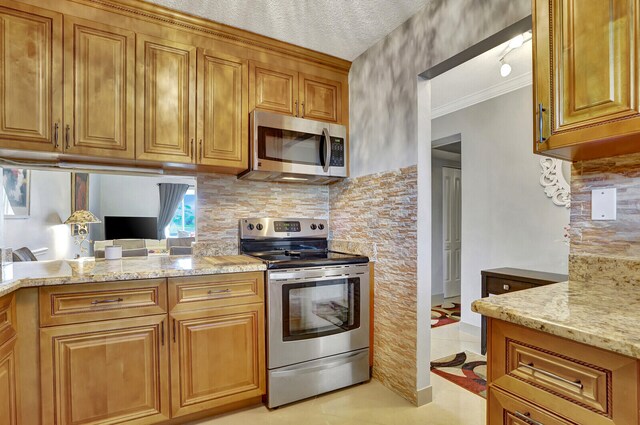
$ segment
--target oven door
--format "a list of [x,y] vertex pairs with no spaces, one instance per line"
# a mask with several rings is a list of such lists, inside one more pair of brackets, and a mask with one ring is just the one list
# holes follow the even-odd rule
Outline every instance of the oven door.
[[276,172],[331,177],[346,177],[346,130],[344,126],[299,118],[262,111],[253,111],[251,117],[251,123],[253,147],[252,170],[257,171]]
[[367,348],[369,344],[369,273],[368,264],[320,267],[292,270],[269,270],[267,281],[268,289],[268,368],[271,369],[360,349]]

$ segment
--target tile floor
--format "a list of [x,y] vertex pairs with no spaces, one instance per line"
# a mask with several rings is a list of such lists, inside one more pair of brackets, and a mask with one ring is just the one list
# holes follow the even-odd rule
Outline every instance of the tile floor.
[[[433,403],[417,408],[375,380],[270,411],[265,406],[258,406],[207,420],[193,423],[190,425],[356,425],[485,425],[485,403],[484,399],[449,382],[431,373],[431,381],[433,388]],[[432,330],[432,360],[465,350],[479,352],[480,346],[479,338],[459,332],[459,324],[450,324]]]

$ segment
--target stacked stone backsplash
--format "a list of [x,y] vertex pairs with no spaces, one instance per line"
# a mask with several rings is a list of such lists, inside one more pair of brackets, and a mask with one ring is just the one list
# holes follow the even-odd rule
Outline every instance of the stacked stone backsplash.
[[335,246],[349,247],[377,257],[375,268],[374,377],[415,404],[417,399],[416,388],[417,283],[417,166],[412,166],[401,170],[370,175],[347,180],[330,187],[330,237],[335,240]]
[[[640,258],[640,154],[634,154],[621,156],[573,163],[571,185],[572,200],[571,213],[571,254],[595,254],[603,256],[628,257]],[[613,221],[591,221],[591,189],[614,187],[617,188],[617,219]]]
[[233,255],[238,253],[238,245],[239,219],[253,217],[298,217],[329,218],[329,187],[308,185],[281,183],[273,183],[239,180],[234,176],[205,174],[199,174],[197,178],[197,229],[198,241],[194,247],[194,255]]
[[[621,283],[631,278],[637,280],[638,274],[632,272],[638,270],[637,264],[640,260],[640,153],[601,159],[577,162],[572,167],[571,189],[572,195],[571,216],[570,279],[590,279],[596,281],[606,280]],[[591,190],[610,187],[617,188],[617,219],[613,221],[591,221]],[[607,273],[612,267],[619,272]]]

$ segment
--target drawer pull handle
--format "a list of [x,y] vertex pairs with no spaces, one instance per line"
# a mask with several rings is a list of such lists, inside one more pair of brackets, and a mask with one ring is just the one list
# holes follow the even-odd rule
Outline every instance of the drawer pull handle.
[[227,293],[231,292],[231,289],[227,288],[228,289],[214,290],[210,290],[208,291],[208,295],[212,295],[222,293]]
[[508,291],[510,290],[510,285],[506,284],[503,285],[503,290]]
[[573,386],[579,389],[583,390],[583,385],[580,380],[574,381],[569,380],[553,373],[547,371],[536,367],[531,363],[519,362],[519,366],[521,366],[551,378]]
[[522,420],[531,425],[545,425],[540,422],[532,419],[531,420],[530,415],[528,412],[524,413],[524,414],[514,410],[514,414],[518,419]]
[[122,302],[123,300],[123,298],[119,298],[115,299],[97,300],[92,301],[91,304],[94,305],[102,304],[113,303]]

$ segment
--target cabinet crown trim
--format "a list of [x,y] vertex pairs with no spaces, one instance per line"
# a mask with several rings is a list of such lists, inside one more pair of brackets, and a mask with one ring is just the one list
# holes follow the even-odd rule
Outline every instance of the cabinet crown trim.
[[[105,8],[115,9],[122,12],[139,16],[188,29],[198,31],[222,39],[240,43],[274,52],[281,53],[293,58],[331,67],[339,71],[348,72],[352,63],[343,59],[291,44],[273,39],[269,37],[233,27],[207,19],[193,16],[186,13],[166,8],[162,6],[148,3],[138,0],[120,0],[116,1],[104,0],[71,0],[77,2],[92,5],[99,5]],[[243,33],[248,35],[243,37]]]

